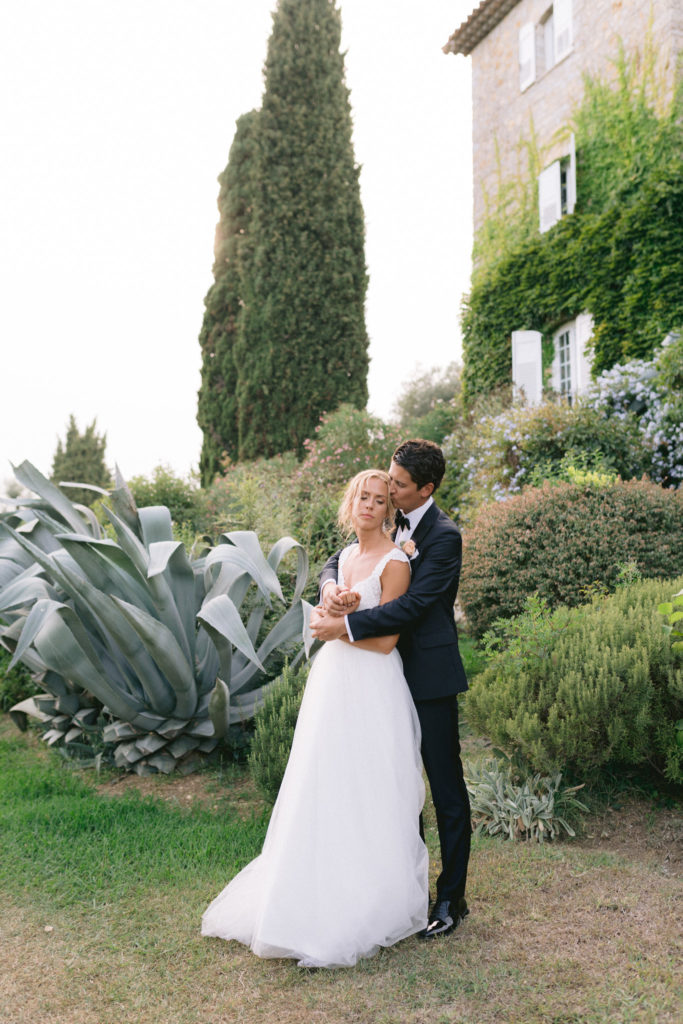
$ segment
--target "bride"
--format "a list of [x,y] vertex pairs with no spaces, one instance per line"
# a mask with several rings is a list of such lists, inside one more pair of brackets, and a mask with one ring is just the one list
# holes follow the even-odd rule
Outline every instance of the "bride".
[[[346,967],[426,927],[428,906],[428,853],[419,833],[418,821],[424,798],[418,719],[396,648],[397,635],[351,643],[346,639],[327,642],[316,656],[306,686],[289,760],[260,856],[247,865],[211,903],[202,918],[202,935],[241,941],[261,957],[292,957],[305,967]],[[376,469],[355,475],[347,487],[339,512],[340,525],[359,539],[341,552],[338,583],[348,589],[350,606],[360,595],[360,608],[369,608],[396,598],[407,590],[410,577],[409,561],[388,536],[394,512],[389,495],[389,475]]]

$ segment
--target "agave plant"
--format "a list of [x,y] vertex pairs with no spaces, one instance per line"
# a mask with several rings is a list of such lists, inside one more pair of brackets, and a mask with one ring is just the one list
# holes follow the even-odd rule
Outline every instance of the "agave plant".
[[[265,557],[253,531],[225,533],[217,545],[191,561],[181,543],[173,539],[170,511],[162,505],[138,510],[117,469],[116,489],[108,495],[111,507],[103,506],[116,538],[104,536],[96,517],[87,507],[75,505],[27,461],[15,469],[16,478],[37,496],[0,515],[0,642],[35,673],[46,693],[19,703],[9,713],[23,729],[30,714],[44,722],[46,741],[82,753],[103,744],[113,745],[115,764],[142,773],[192,770],[200,756],[213,750],[231,725],[252,717],[270,685],[274,664],[283,652],[290,656],[306,630],[310,607],[301,598],[308,572],[307,554],[293,538],[282,538]],[[293,597],[287,609],[277,570],[288,553],[295,552],[297,563]]]

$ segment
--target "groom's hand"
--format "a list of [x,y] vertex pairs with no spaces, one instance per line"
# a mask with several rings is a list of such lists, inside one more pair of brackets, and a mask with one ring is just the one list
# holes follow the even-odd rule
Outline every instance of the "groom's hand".
[[329,582],[325,586],[322,595],[322,604],[324,612],[332,616],[343,616],[357,610],[360,603],[360,595],[356,592]]
[[311,612],[310,625],[311,632],[316,638],[326,642],[347,637],[346,625],[343,617],[328,614],[318,606]]

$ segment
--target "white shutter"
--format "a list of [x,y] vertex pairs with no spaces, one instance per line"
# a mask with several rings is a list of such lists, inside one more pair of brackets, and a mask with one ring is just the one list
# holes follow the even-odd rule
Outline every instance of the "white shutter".
[[576,388],[576,393],[580,394],[586,390],[592,381],[590,373],[592,361],[592,353],[585,350],[592,336],[593,326],[592,316],[588,313],[583,313],[576,317],[575,342],[576,357],[574,361]]
[[536,74],[535,59],[535,27],[533,21],[524,25],[519,31],[519,62],[520,90],[523,91],[535,81]]
[[555,64],[554,45],[554,21],[552,12],[543,24],[544,56],[544,68],[546,72]]
[[574,212],[576,201],[576,159],[575,136],[572,131],[570,138],[569,158],[567,168],[567,213],[570,214]]
[[540,230],[542,234],[560,220],[562,214],[561,201],[561,174],[560,161],[558,160],[542,171],[538,178]]
[[573,0],[554,0],[553,9],[554,35],[554,56],[555,62],[559,61],[571,51],[573,46],[573,20],[572,13]]
[[512,346],[512,373],[514,389],[516,394],[523,393],[529,405],[538,405],[542,400],[542,368],[541,333],[537,331],[513,331],[511,336]]

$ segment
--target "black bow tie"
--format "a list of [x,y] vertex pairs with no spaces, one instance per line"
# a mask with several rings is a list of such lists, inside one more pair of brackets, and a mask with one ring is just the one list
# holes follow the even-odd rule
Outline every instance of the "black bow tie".
[[410,522],[409,518],[402,513],[398,508],[395,513],[395,525],[397,529],[403,528],[410,531]]

